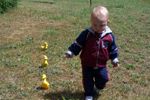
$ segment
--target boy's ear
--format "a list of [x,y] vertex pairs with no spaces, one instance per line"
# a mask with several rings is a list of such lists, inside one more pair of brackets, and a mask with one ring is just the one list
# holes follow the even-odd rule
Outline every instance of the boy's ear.
[[111,22],[108,18],[108,24],[111,23]]

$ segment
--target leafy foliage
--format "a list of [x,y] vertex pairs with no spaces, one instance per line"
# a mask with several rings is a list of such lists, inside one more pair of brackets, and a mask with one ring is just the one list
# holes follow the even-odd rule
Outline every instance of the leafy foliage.
[[3,13],[9,9],[17,6],[17,1],[19,0],[1,0],[0,3],[0,13]]

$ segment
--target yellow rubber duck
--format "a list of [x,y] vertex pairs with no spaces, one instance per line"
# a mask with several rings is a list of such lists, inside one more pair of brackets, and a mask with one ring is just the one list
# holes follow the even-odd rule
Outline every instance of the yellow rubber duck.
[[49,43],[45,42],[41,45],[41,48],[42,50],[46,50],[48,48],[48,44]]
[[49,88],[49,84],[47,80],[46,81],[46,77],[47,79],[46,74],[44,74],[42,75],[42,79],[41,88],[44,89],[48,89]]
[[43,58],[41,63],[41,67],[47,67],[48,65],[48,57],[45,55],[43,55]]

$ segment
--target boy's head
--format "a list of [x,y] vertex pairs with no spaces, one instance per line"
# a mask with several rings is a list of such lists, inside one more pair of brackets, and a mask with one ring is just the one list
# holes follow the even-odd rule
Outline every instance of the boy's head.
[[107,8],[102,6],[98,6],[94,8],[91,14],[91,25],[93,30],[98,33],[102,32],[105,28],[107,26],[108,18],[109,17]]

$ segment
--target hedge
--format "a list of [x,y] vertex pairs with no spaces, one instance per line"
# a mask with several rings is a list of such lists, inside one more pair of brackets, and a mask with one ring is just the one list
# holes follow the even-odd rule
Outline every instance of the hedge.
[[17,6],[17,1],[19,0],[0,0],[0,13],[4,13],[5,12],[9,9]]

